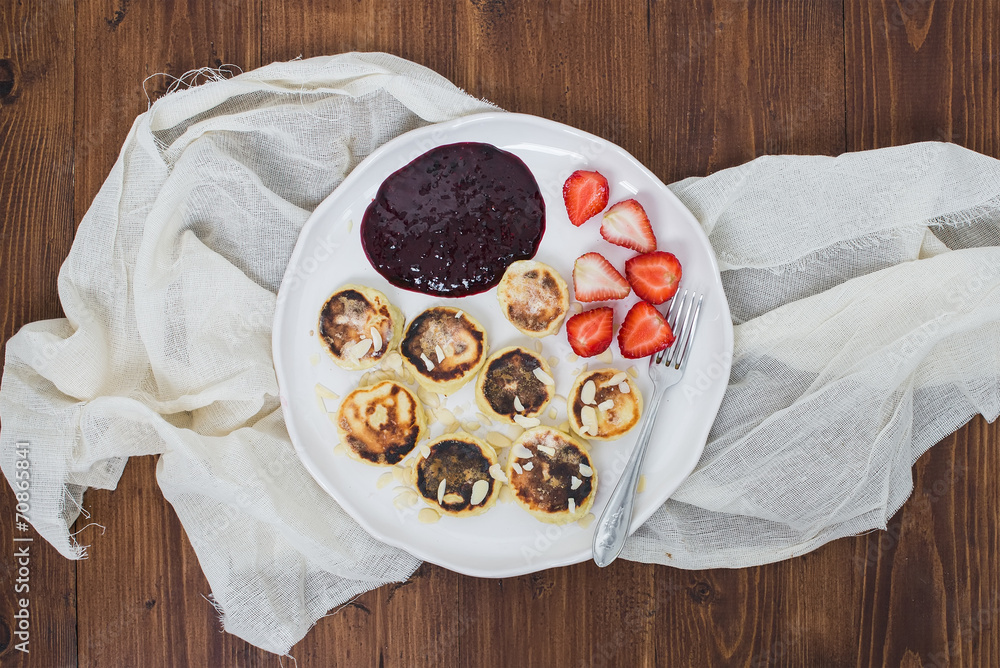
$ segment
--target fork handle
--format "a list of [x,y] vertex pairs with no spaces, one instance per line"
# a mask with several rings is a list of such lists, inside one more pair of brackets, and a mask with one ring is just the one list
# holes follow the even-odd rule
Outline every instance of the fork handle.
[[627,539],[642,462],[648,445],[660,403],[666,387],[654,388],[653,398],[647,408],[636,444],[619,481],[615,488],[609,501],[596,526],[593,547],[594,562],[600,567],[606,567],[619,556]]

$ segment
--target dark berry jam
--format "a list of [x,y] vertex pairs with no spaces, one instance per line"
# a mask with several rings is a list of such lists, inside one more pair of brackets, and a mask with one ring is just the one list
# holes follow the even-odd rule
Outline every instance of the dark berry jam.
[[370,264],[393,285],[416,292],[445,297],[459,297],[483,292],[497,285],[510,263],[534,257],[545,229],[544,203],[537,183],[525,164],[517,156],[485,143],[458,143],[436,147],[386,178],[364,215],[361,230],[362,243]]

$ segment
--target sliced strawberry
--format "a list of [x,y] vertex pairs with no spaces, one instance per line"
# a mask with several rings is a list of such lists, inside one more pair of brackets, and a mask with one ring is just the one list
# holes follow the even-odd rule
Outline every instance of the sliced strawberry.
[[591,357],[607,350],[613,338],[613,309],[609,307],[600,307],[572,316],[567,322],[566,329],[569,342],[574,352],[581,357]]
[[681,277],[682,271],[680,263],[674,255],[668,252],[658,251],[636,256],[626,261],[625,268],[627,280],[638,297],[655,304],[661,304],[673,297],[677,291]]
[[628,199],[613,205],[604,215],[600,231],[603,238],[611,243],[644,253],[656,250],[657,242],[647,215],[642,206],[635,199]]
[[585,222],[602,211],[607,205],[609,198],[609,188],[607,179],[598,172],[577,170],[566,181],[563,188],[563,196],[570,222],[575,226],[579,227]]
[[574,288],[576,299],[581,302],[591,302],[621,299],[629,295],[631,290],[627,281],[610,263],[606,258],[595,252],[590,252],[583,255],[576,260],[573,272]]
[[634,359],[648,356],[667,347],[673,343],[675,337],[670,327],[661,313],[650,303],[642,301],[635,304],[627,314],[618,332],[618,339],[621,352],[624,357]]

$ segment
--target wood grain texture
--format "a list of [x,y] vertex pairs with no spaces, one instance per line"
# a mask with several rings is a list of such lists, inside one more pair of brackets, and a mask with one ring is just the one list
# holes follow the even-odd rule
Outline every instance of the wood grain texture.
[[[0,221],[0,343],[5,343],[21,326],[32,321],[62,316],[55,289],[58,269],[69,250],[73,233],[73,69],[74,16],[72,0],[61,0],[43,3],[4,3],[0,10]],[[32,530],[21,532],[14,527],[15,497],[8,484],[2,484],[0,537],[0,660],[4,665],[75,666],[77,661],[75,564],[65,559]],[[27,655],[17,649],[15,614],[21,597],[28,600],[30,641]],[[15,548],[29,547],[28,574],[18,573],[22,563],[14,558]],[[14,537],[34,539],[30,542],[14,543]]]
[[[274,657],[220,630],[219,618],[205,597],[211,592],[174,512],[162,496],[155,479],[155,463],[150,457],[130,461],[116,491],[89,491],[84,501],[94,520],[107,527],[104,537],[89,529],[90,559],[76,564],[81,666],[227,666],[269,662]],[[163,95],[176,78],[195,68],[233,64],[246,71],[259,66],[259,4],[242,0],[221,0],[217,2],[138,0],[80,0],[76,6],[76,220],[83,216],[114,163],[135,116],[145,111],[149,102]]]
[[[992,155],[1000,154],[1000,12],[994,2],[929,0],[757,1],[439,0],[218,0],[77,0],[19,5],[0,11],[7,37],[0,58],[13,60],[14,102],[8,102],[6,71],[0,61],[0,279],[0,318],[4,340],[26,321],[58,315],[54,280],[74,229],[111,167],[135,115],[147,107],[141,83],[150,74],[232,63],[247,70],[267,62],[356,50],[384,50],[429,66],[468,91],[507,108],[568,123],[620,143],[667,182],[732,166],[766,153],[838,153],[927,139],[948,139]],[[620,561],[603,571],[588,563],[504,580],[468,578],[425,564],[409,582],[369,592],[320,621],[291,652],[301,665],[788,666],[979,666],[1000,664],[1000,489],[1000,428],[977,418],[922,457],[914,469],[914,494],[883,532],[836,541],[804,556],[752,569],[687,571]],[[130,462],[116,492],[90,491],[84,504],[107,529],[104,537],[87,528],[92,559],[74,565],[41,551],[38,602],[54,612],[46,652],[24,665],[143,665],[279,666],[279,659],[219,630],[218,618],[204,597],[210,591],[178,520],[156,485],[153,458]],[[145,84],[152,99],[164,93],[170,80],[160,77]],[[44,38],[29,29],[28,16],[43,16]],[[10,522],[0,519],[0,541],[10,541]],[[10,592],[8,568],[0,570],[0,591]],[[5,489],[0,507],[7,515],[13,496]]]

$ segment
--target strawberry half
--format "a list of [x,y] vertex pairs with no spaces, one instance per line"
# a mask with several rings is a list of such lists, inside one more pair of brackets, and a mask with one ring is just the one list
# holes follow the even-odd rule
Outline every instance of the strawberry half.
[[646,357],[667,347],[673,343],[675,337],[670,327],[661,313],[650,303],[642,301],[635,304],[627,314],[619,330],[618,337],[619,346],[623,356],[632,359]]
[[681,265],[675,256],[669,252],[657,251],[636,256],[626,261],[625,270],[627,279],[637,296],[653,304],[661,304],[673,297],[678,289],[682,273]]
[[591,357],[607,350],[613,338],[613,309],[609,307],[600,307],[572,316],[567,322],[566,329],[569,342],[574,352],[581,357]]
[[612,266],[608,260],[598,253],[590,252],[579,257],[576,261],[573,272],[574,290],[577,301],[584,302],[603,301],[621,299],[629,295],[631,291],[627,280]]
[[578,170],[571,174],[563,186],[563,195],[565,204],[570,221],[573,225],[578,227],[594,216],[603,211],[609,200],[609,188],[607,179],[598,172]]
[[635,199],[628,199],[613,205],[604,215],[600,231],[603,238],[611,243],[643,253],[651,252],[657,249],[657,243],[648,217],[642,206]]

